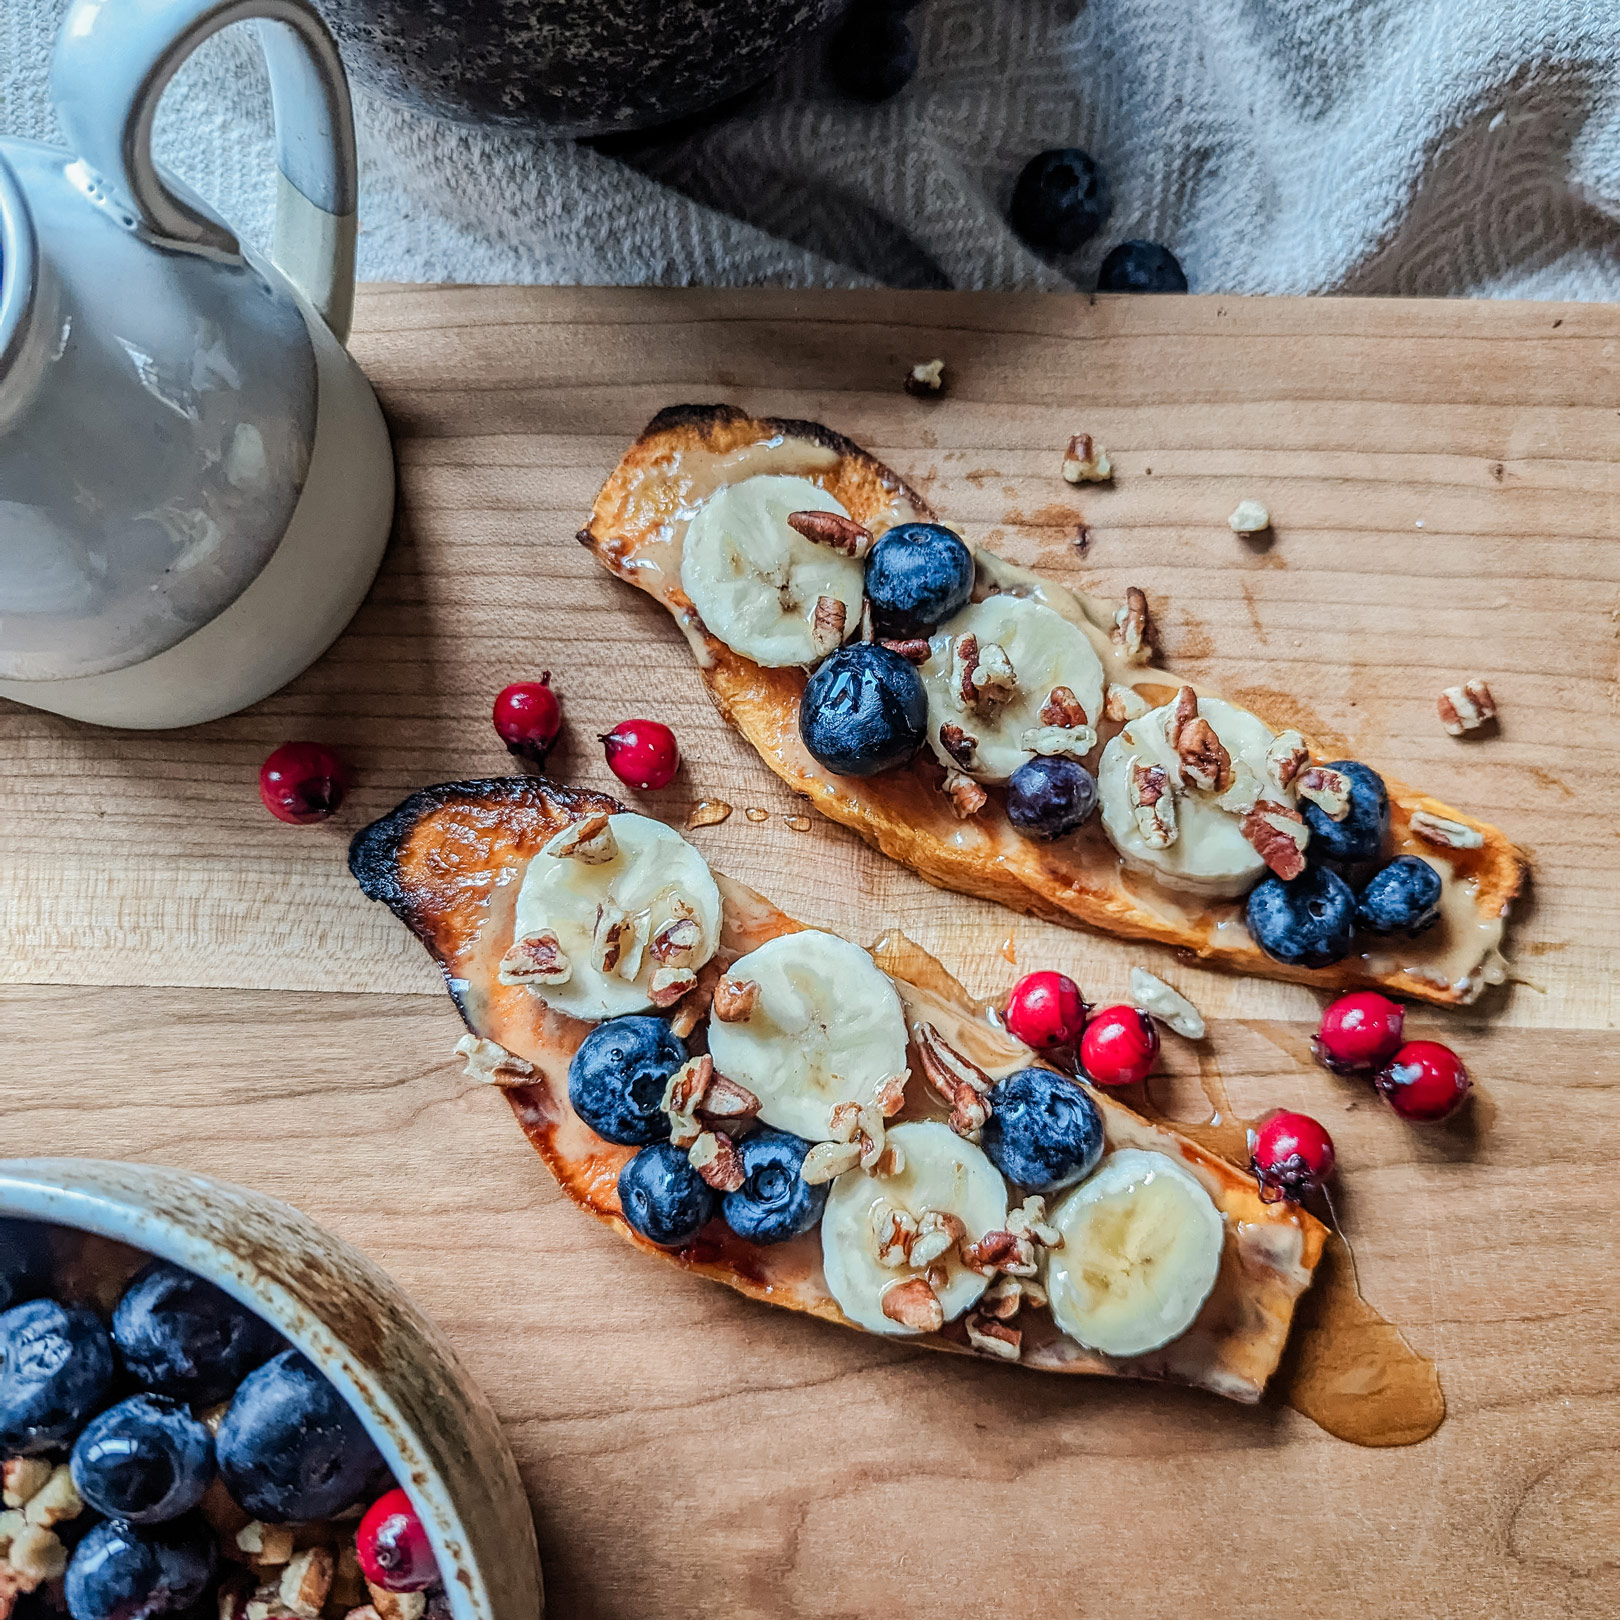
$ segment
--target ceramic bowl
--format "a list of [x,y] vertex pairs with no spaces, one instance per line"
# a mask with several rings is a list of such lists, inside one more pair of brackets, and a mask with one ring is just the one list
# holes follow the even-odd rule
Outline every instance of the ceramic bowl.
[[262,1316],[317,1365],[358,1414],[399,1483],[408,1489],[436,1552],[454,1620],[539,1620],[544,1602],[533,1521],[515,1462],[488,1402],[462,1369],[439,1331],[376,1266],[285,1203],[211,1178],[155,1166],[71,1158],[0,1161],[0,1213],[97,1234],[179,1264],[206,1278]]

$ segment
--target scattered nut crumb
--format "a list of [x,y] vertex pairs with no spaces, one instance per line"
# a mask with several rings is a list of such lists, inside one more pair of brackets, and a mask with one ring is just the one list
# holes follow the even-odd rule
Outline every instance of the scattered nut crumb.
[[334,1555],[328,1547],[314,1546],[296,1554],[287,1565],[281,1577],[278,1592],[281,1603],[304,1620],[318,1620],[331,1588],[335,1569]]
[[[510,1052],[495,1041],[467,1033],[456,1043],[455,1053],[466,1058],[464,1072],[469,1078],[499,1086],[516,1086],[530,1083],[538,1074],[532,1064]],[[218,1422],[212,1426],[217,1433]]]
[[255,1563],[270,1566],[286,1565],[291,1560],[294,1552],[294,1535],[290,1525],[252,1521],[237,1532],[235,1539],[237,1548],[251,1555]]
[[7,1557],[10,1568],[25,1581],[30,1581],[37,1585],[60,1578],[66,1570],[68,1559],[67,1549],[54,1531],[35,1524],[27,1524],[11,1541]]
[[1412,812],[1409,823],[1411,832],[1417,837],[1436,846],[1454,849],[1480,848],[1484,843],[1484,835],[1477,829],[1451,819],[1440,817],[1424,811]]
[[1138,966],[1130,970],[1130,992],[1133,1003],[1158,1017],[1180,1036],[1190,1040],[1202,1040],[1206,1033],[1205,1022],[1195,1007],[1186,997],[1152,973]]
[[26,1520],[30,1524],[48,1528],[62,1522],[72,1520],[82,1513],[85,1505],[74,1484],[68,1463],[61,1463],[52,1470],[46,1484],[28,1500],[25,1511]]
[[943,360],[937,359],[914,365],[907,374],[904,384],[905,392],[914,397],[925,398],[940,398],[945,390],[945,369]]
[[722,800],[704,800],[693,804],[684,824],[687,830],[719,824],[723,822],[732,814],[732,805]]
[[1494,699],[1486,682],[1478,677],[1471,678],[1462,685],[1445,688],[1437,702],[1437,711],[1444,729],[1453,736],[1460,736],[1484,726],[1496,717],[1497,711]]
[[367,1581],[367,1585],[372,1601],[371,1605],[379,1616],[379,1620],[420,1620],[426,1607],[426,1595],[421,1592],[390,1592]]
[[1228,525],[1237,534],[1251,534],[1263,532],[1271,527],[1271,520],[1267,508],[1257,500],[1242,500],[1229,517]]
[[52,1465],[47,1459],[36,1457],[13,1457],[5,1460],[0,1478],[3,1483],[3,1503],[8,1508],[20,1508],[43,1488],[52,1475]]
[[1088,434],[1079,434],[1072,437],[1062,464],[1063,478],[1070,483],[1110,481],[1113,476],[1113,470],[1106,450]]

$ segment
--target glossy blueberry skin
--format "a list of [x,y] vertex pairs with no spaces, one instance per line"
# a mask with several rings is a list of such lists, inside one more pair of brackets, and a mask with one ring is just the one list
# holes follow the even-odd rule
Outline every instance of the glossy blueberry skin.
[[897,638],[924,637],[968,603],[974,583],[975,567],[971,551],[957,535],[939,525],[913,521],[893,527],[881,536],[867,557],[864,583],[877,634]]
[[829,770],[841,776],[866,777],[908,762],[924,739],[927,716],[927,695],[917,670],[899,655],[879,645],[855,642],[836,650],[813,672],[801,700],[799,719],[801,737],[812,756]]
[[1357,902],[1357,920],[1364,929],[1379,934],[1414,935],[1428,928],[1437,920],[1443,884],[1440,874],[1430,863],[1416,856],[1403,855],[1395,858],[1379,869],[1363,888]]
[[66,1573],[66,1598],[73,1620],[143,1620],[184,1610],[199,1599],[212,1580],[217,1563],[216,1541],[212,1529],[196,1517],[159,1527],[143,1528],[118,1520],[105,1520],[95,1525],[76,1547]]
[[629,1015],[601,1022],[585,1038],[569,1065],[569,1099],[576,1113],[603,1139],[622,1145],[641,1146],[669,1139],[669,1119],[660,1106],[669,1077],[688,1060],[688,1051],[664,1019],[650,1015]]
[[1098,1164],[1104,1149],[1103,1123],[1097,1105],[1078,1083],[1043,1068],[1027,1068],[1000,1080],[988,1094],[991,1112],[982,1132],[983,1151],[1008,1180],[1039,1194],[1056,1190],[1082,1180]]
[[124,1400],[93,1419],[74,1443],[70,1459],[73,1482],[86,1503],[101,1515],[140,1524],[173,1520],[197,1505],[214,1475],[214,1448],[210,1432],[180,1401],[168,1396],[146,1393]]
[[686,1151],[665,1142],[641,1149],[621,1170],[617,1184],[623,1215],[630,1226],[649,1241],[664,1247],[678,1247],[690,1241],[718,1213],[719,1197],[691,1166]]
[[1390,813],[1388,796],[1382,777],[1359,761],[1333,761],[1329,768],[1345,773],[1351,784],[1350,810],[1344,820],[1336,823],[1315,803],[1306,801],[1299,805],[1311,835],[1307,853],[1312,862],[1329,861],[1346,864],[1375,860],[1381,855],[1389,831]]
[[64,1306],[49,1299],[35,1299],[0,1314],[0,1449],[7,1454],[35,1454],[66,1445],[104,1401],[113,1378],[115,1362],[111,1340],[99,1319],[83,1306]]
[[1018,768],[1007,782],[1006,807],[1009,822],[1024,836],[1039,840],[1054,840],[1075,830],[1093,814],[1097,801],[1097,785],[1090,771],[1076,761],[1057,756],[1037,756]]
[[0,1220],[0,1311],[4,1311],[42,1291],[46,1287],[49,1274],[49,1256],[45,1228],[33,1222],[8,1218]]
[[917,70],[919,55],[913,35],[898,7],[867,8],[854,7],[834,34],[831,45],[831,71],[835,84],[844,95],[856,100],[875,104],[894,97],[910,80]]
[[1149,293],[1187,293],[1188,281],[1176,257],[1161,245],[1141,240],[1130,240],[1115,246],[1104,258],[1098,272],[1097,288],[1098,292]]
[[809,1229],[820,1219],[829,1190],[828,1184],[812,1185],[803,1181],[799,1171],[812,1144],[789,1132],[761,1128],[743,1140],[738,1147],[747,1180],[741,1188],[724,1195],[722,1211],[727,1224],[740,1237],[759,1244],[776,1244]]
[[112,1336],[127,1369],[139,1384],[194,1405],[210,1405],[228,1396],[250,1370],[264,1362],[281,1347],[280,1335],[253,1312],[204,1279],[170,1262],[159,1260],[143,1268],[130,1283],[113,1313]]
[[1346,956],[1351,949],[1355,922],[1356,895],[1344,879],[1330,869],[1312,865],[1294,879],[1286,882],[1272,875],[1256,886],[1247,899],[1246,918],[1250,933],[1267,955],[1285,964],[1316,968],[1328,966]]
[[1090,155],[1077,147],[1045,150],[1027,163],[1016,181],[1009,217],[1014,230],[1031,247],[1042,253],[1071,253],[1096,236],[1111,208],[1110,190],[1104,175]]
[[219,1473],[231,1497],[252,1516],[271,1523],[330,1518],[353,1506],[364,1494],[382,1460],[356,1414],[317,1369],[299,1351],[287,1349],[247,1376],[238,1389],[214,1439]]

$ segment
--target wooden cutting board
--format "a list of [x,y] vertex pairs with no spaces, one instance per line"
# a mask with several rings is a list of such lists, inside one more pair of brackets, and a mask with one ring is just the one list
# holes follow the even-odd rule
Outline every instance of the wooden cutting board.
[[[402,517],[383,575],[347,635],[299,682],[246,714],[186,733],[119,735],[0,705],[0,1147],[146,1158],[212,1171],[288,1198],[372,1253],[440,1319],[508,1422],[534,1500],[556,1614],[805,1616],[1306,1611],[1322,1616],[1620,1613],[1619,1086],[1614,1058],[1620,906],[1620,308],[1591,305],[375,287],[362,294],[354,343],[397,433]],[[560,1199],[496,1095],[463,1079],[449,1052],[460,1029],[420,948],[351,886],[342,862],[351,831],[422,783],[509,768],[486,717],[498,687],[549,668],[570,722],[557,771],[611,788],[594,736],[636,713],[674,725],[688,763],[645,807],[674,821],[704,797],[737,811],[694,837],[714,862],[801,916],[865,939],[898,924],[986,994],[1033,966],[1063,966],[1097,998],[1121,997],[1132,961],[1169,976],[1212,1017],[1211,1040],[1167,1051],[1166,1093],[1190,1105],[1200,1069],[1219,1072],[1246,1113],[1286,1101],[1321,1115],[1340,1143],[1342,1210],[1368,1297],[1439,1363],[1451,1417],[1423,1446],[1371,1453],[1332,1440],[1286,1408],[1244,1409],[1188,1392],[1050,1379],[928,1355],[757,1307],[634,1255]],[[1307,1060],[1318,998],[1307,989],[1231,978],[934,891],[824,821],[793,831],[797,804],[718,721],[665,614],[606,575],[572,540],[599,483],[645,420],[666,403],[716,400],[830,423],[890,462],[972,538],[1096,591],[1147,590],[1172,665],[1501,825],[1533,855],[1536,880],[1509,939],[1516,981],[1462,1016],[1415,1011],[1408,1029],[1454,1040],[1481,1082],[1476,1107],[1449,1126],[1417,1131]],[[354,763],[352,800],[327,827],[282,827],[256,801],[257,763],[290,736],[330,741]],[[1457,741],[1435,719],[1439,688],[1481,674],[1502,706],[1496,733]],[[1072,432],[1100,437],[1119,471],[1113,486],[1075,491],[1057,471]],[[898,385],[911,363],[945,359],[948,397],[915,402]],[[1224,518],[1251,496],[1274,514],[1269,545],[1237,540]]]

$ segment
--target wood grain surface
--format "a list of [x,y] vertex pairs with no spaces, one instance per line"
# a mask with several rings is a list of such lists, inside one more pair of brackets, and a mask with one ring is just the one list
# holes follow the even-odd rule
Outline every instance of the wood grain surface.
[[[0,1138],[7,1152],[94,1152],[202,1168],[290,1199],[385,1264],[440,1321],[508,1423],[534,1500],[555,1614],[817,1616],[1307,1610],[1323,1616],[1555,1616],[1620,1612],[1620,1301],[1615,1286],[1620,845],[1605,809],[1620,789],[1620,309],[1519,304],[374,288],[362,296],[355,342],[398,435],[402,521],[381,579],[347,635],[306,677],[242,717],[163,736],[107,733],[9,705],[0,710]],[[1063,1381],[927,1355],[758,1307],[638,1257],[562,1200],[495,1094],[461,1078],[449,1056],[459,1026],[419,948],[350,885],[341,860],[351,830],[424,782],[506,769],[486,716],[498,686],[549,667],[570,719],[559,771],[611,787],[592,736],[635,712],[669,720],[687,752],[683,776],[644,805],[674,820],[697,798],[725,798],[738,813],[693,837],[714,861],[796,913],[866,939],[899,924],[986,994],[1031,965],[1063,965],[1095,996],[1123,995],[1130,961],[1164,972],[1213,1017],[1205,1048],[1174,1044],[1165,1092],[1191,1107],[1199,1064],[1216,1066],[1245,1112],[1287,1101],[1321,1114],[1341,1146],[1341,1207],[1368,1297],[1440,1364],[1451,1416],[1431,1441],[1403,1451],[1357,1451],[1282,1408],[1244,1409],[1184,1391]],[[1509,938],[1517,981],[1463,1016],[1416,1012],[1409,1027],[1459,1045],[1482,1089],[1460,1122],[1420,1132],[1308,1063],[1309,989],[1230,978],[933,891],[824,821],[791,831],[796,803],[716,719],[664,614],[605,574],[572,540],[600,480],[656,408],[714,399],[829,422],[890,462],[972,537],[1098,591],[1148,590],[1173,664],[1501,825],[1537,862],[1532,894]],[[258,761],[289,735],[331,741],[356,767],[351,803],[325,828],[282,827],[255,800]],[[1449,739],[1432,710],[1441,685],[1486,675],[1503,711],[1492,736]],[[1114,487],[1073,491],[1057,474],[1063,443],[1080,429],[1102,438],[1120,471]],[[920,404],[898,390],[904,369],[937,354],[949,367],[950,397]],[[1269,546],[1238,541],[1223,520],[1242,497],[1264,500],[1277,525]]]

